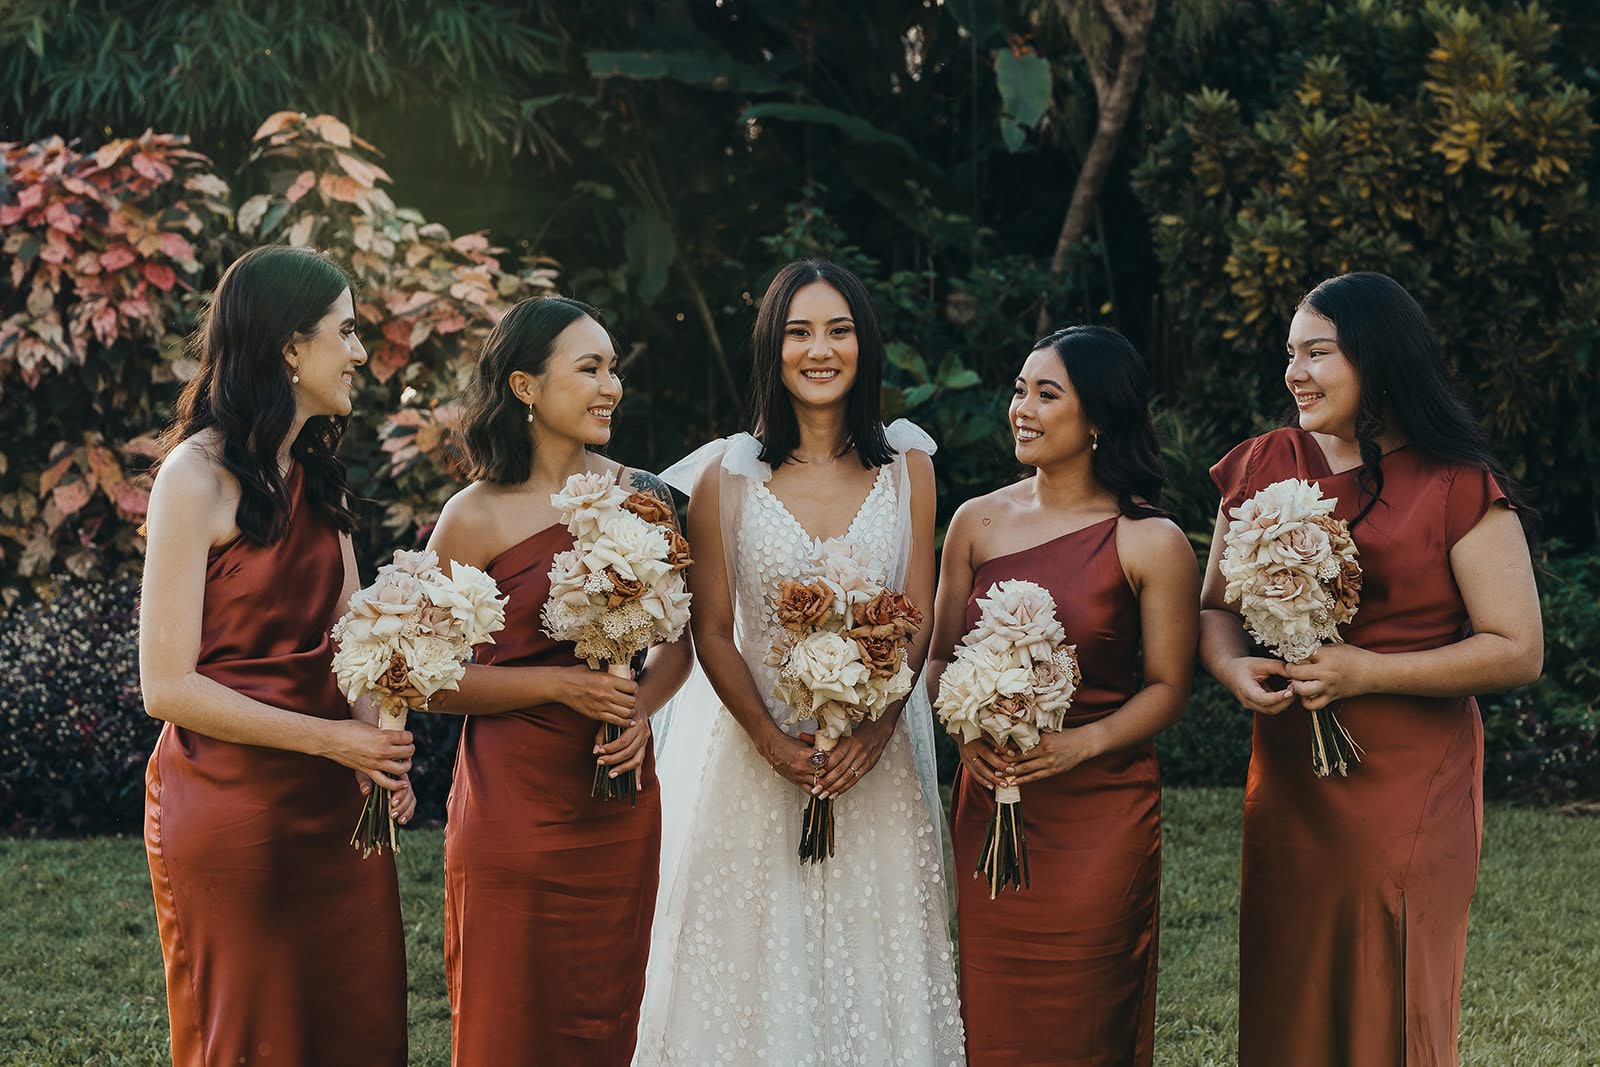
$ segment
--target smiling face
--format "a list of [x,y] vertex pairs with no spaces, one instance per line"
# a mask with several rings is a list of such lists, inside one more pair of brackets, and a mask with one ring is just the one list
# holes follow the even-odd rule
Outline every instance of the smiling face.
[[1085,419],[1077,393],[1072,386],[1060,357],[1053,348],[1044,347],[1029,354],[1014,384],[1014,394],[1009,409],[1009,420],[1014,439],[1015,456],[1020,463],[1034,467],[1049,466],[1092,448],[1094,428]]
[[1287,343],[1287,363],[1284,379],[1297,407],[1300,427],[1308,432],[1321,433],[1348,440],[1354,438],[1356,421],[1361,401],[1361,382],[1355,366],[1340,348],[1337,330],[1333,323],[1307,306],[1301,306],[1293,318]]
[[846,404],[856,377],[859,351],[855,322],[846,298],[826,281],[815,281],[796,290],[786,313],[782,351],[782,382],[797,406],[820,408],[842,407]]
[[605,445],[611,438],[613,413],[623,394],[622,380],[617,371],[617,357],[609,333],[593,319],[584,314],[567,326],[555,339],[543,371],[537,377],[522,371],[511,372],[510,385],[520,401],[532,404],[536,436],[575,439],[588,446]]
[[310,333],[296,333],[284,353],[288,375],[300,378],[292,387],[298,411],[306,418],[325,416],[349,416],[352,410],[351,395],[356,369],[365,364],[368,356],[357,334],[352,294],[346,288],[335,300]]

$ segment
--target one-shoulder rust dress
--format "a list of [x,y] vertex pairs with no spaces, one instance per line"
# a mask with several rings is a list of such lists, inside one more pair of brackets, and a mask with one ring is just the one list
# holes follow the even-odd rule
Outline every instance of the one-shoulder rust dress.
[[[597,723],[562,704],[549,704],[498,715],[467,716],[457,756],[446,831],[445,957],[453,1026],[453,1061],[458,1067],[586,1064],[625,1067],[634,1050],[659,873],[661,811],[652,755],[641,768],[637,805],[591,798]],[[557,643],[543,633],[539,615],[548,596],[552,558],[574,544],[565,526],[553,525],[510,547],[486,568],[508,599],[505,629],[478,650],[478,662],[511,666],[570,666],[579,664],[569,643]]]
[[[952,796],[952,831],[958,903],[960,990],[970,1063],[974,1065],[1149,1065],[1152,1061],[1156,984],[1161,831],[1159,770],[1152,743],[1087,760],[1066,773],[1020,787],[1032,884],[1025,890],[1004,889],[991,901],[986,883],[972,876],[994,808],[993,794],[959,769]],[[979,620],[978,598],[999,580],[1031,580],[1052,593],[1068,642],[1077,646],[1083,680],[1063,725],[1080,726],[1115,712],[1140,689],[1137,667],[1141,640],[1139,605],[1121,566],[1116,546],[1116,516],[1029,549],[990,560],[977,569],[966,612],[969,631]]]
[[[405,951],[393,856],[362,857],[348,842],[363,803],[353,771],[330,760],[296,752],[229,743],[166,724],[147,766],[145,836],[166,975],[173,1062],[181,1067],[403,1065],[407,1060]],[[206,573],[198,673],[258,701],[307,716],[347,719],[350,709],[331,672],[330,628],[343,610],[344,561],[338,531],[307,503],[300,466],[288,473],[292,515],[285,538],[265,548],[241,537],[211,552]]]
[[[1337,715],[1366,755],[1345,777],[1315,778],[1310,765],[1309,714],[1297,703],[1275,716],[1255,715],[1244,815],[1240,929],[1240,1061],[1243,1067],[1375,1067],[1455,1064],[1469,903],[1475,887],[1482,830],[1483,733],[1475,699],[1373,695],[1342,701]],[[1505,495],[1487,471],[1442,463],[1409,446],[1384,456],[1382,499],[1352,530],[1365,578],[1358,612],[1344,634],[1350,644],[1379,653],[1399,653],[1439,648],[1468,633],[1468,616],[1449,564],[1449,550]],[[1286,428],[1241,443],[1211,470],[1226,510],[1286,477],[1310,480],[1338,502],[1335,517],[1351,520],[1359,513],[1358,470],[1332,473],[1314,437],[1299,428]]]

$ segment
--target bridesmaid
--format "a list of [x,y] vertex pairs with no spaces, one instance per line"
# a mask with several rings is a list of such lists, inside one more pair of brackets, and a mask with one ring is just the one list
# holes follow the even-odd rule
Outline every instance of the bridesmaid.
[[199,370],[184,389],[150,501],[140,626],[140,675],[147,712],[165,722],[147,769],[145,837],[165,966],[173,1062],[184,1067],[220,1064],[406,1064],[406,960],[393,856],[362,857],[348,844],[370,780],[392,791],[391,810],[404,822],[415,807],[405,776],[413,750],[410,735],[355,720],[332,675],[329,630],[357,585],[345,471],[334,453],[351,410],[352,377],[367,357],[356,333],[350,282],[339,268],[312,250],[273,246],[248,252],[224,272],[197,335]]
[[[1143,361],[1124,337],[1106,328],[1079,325],[1040,340],[1021,368],[1009,412],[1018,462],[1035,469],[1034,476],[963,504],[952,520],[943,551],[929,674],[930,690],[980,613],[976,601],[998,580],[1029,579],[1052,593],[1069,642],[1076,644],[1084,679],[1062,729],[1019,758],[1007,759],[984,738],[964,745],[952,796],[952,831],[957,877],[962,1009],[971,1064],[1151,1064],[1155,1008],[1161,834],[1159,772],[1151,738],[1182,717],[1190,691],[1198,623],[1198,573],[1194,553],[1180,529],[1155,507],[1164,478],[1145,398]],[[1032,885],[991,900],[986,887],[971,879],[994,808],[992,791],[1001,782],[1022,785]]]
[[[1241,443],[1211,470],[1223,497],[1204,583],[1201,661],[1256,716],[1245,806],[1240,927],[1240,1064],[1245,1065],[1454,1065],[1468,914],[1481,845],[1483,735],[1474,695],[1527,684],[1542,665],[1542,625],[1522,519],[1533,520],[1448,378],[1440,347],[1422,309],[1400,285],[1382,274],[1354,272],[1322,282],[1301,301],[1289,330],[1285,383],[1298,408],[1298,424]],[[1329,646],[1303,665],[1287,666],[1254,651],[1234,608],[1224,603],[1219,561],[1230,510],[1263,487],[1286,478],[1310,479],[1339,501],[1334,515],[1350,521],[1365,577],[1358,614],[1343,634],[1349,643]],[[1365,755],[1346,778],[1317,779],[1311,772],[1308,710],[1332,704]]]
[[[428,545],[442,558],[485,568],[509,599],[505,630],[479,652],[457,692],[441,695],[431,710],[465,715],[446,828],[446,966],[452,1017],[452,1062],[457,1065],[575,1063],[627,1065],[634,1048],[657,887],[661,824],[649,718],[687,678],[693,656],[690,638],[651,649],[639,683],[590,670],[567,645],[544,636],[541,623],[553,557],[574,544],[550,499],[575,473],[607,471],[675,516],[670,491],[650,473],[626,469],[590,450],[607,444],[622,388],[613,341],[592,308],[568,298],[547,297],[524,301],[507,313],[486,342],[467,399],[462,429],[475,481],[448,501]],[[612,776],[639,771],[637,805],[590,797],[595,762],[610,767]],[[602,747],[605,723],[627,727],[618,741]]]

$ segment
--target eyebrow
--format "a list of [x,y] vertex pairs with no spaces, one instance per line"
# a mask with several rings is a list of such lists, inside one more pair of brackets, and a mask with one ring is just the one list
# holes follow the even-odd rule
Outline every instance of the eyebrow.
[[[1337,339],[1333,338],[1312,338],[1299,343],[1303,346],[1315,344],[1329,344],[1338,345]],[[1285,346],[1293,349],[1294,343],[1289,341]]]
[[[1050,386],[1063,391],[1064,387],[1059,383],[1051,379],[1045,378],[1038,381],[1038,386]],[[1016,383],[1024,384],[1028,384],[1027,379],[1019,376],[1015,379]]]
[[[826,324],[830,325],[842,322],[853,322],[852,316],[839,316],[827,320]],[[810,320],[800,319],[789,319],[785,324],[786,326],[795,325],[811,325]]]

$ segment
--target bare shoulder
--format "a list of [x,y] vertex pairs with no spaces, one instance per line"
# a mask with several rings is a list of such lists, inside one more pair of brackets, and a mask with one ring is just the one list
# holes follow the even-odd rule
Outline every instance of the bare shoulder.
[[486,482],[474,482],[455,493],[445,504],[429,541],[430,546],[453,559],[475,565],[481,564],[498,533],[499,525],[499,487]]
[[237,480],[219,461],[214,443],[197,434],[177,444],[162,461],[157,472],[152,495],[161,500],[179,504],[218,507],[231,502],[236,504],[240,494]]
[[1122,516],[1118,518],[1116,536],[1118,553],[1127,571],[1148,574],[1175,567],[1198,568],[1198,563],[1193,547],[1181,528],[1170,519],[1158,517],[1138,519]]

